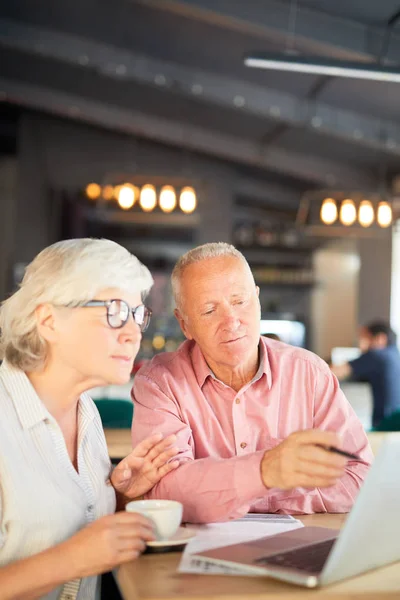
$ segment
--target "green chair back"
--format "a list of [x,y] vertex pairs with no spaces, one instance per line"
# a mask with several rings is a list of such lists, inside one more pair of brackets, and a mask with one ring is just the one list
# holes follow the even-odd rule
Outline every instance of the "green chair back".
[[379,425],[372,430],[374,431],[384,431],[388,432],[393,431],[400,431],[400,411],[396,411],[389,416],[383,419]]
[[133,416],[133,404],[130,400],[114,399],[96,399],[94,402],[99,411],[103,426],[103,428],[109,428],[130,429],[131,427]]

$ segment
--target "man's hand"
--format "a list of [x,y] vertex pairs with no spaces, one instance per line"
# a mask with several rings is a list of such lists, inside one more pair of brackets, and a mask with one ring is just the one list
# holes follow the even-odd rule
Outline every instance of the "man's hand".
[[171,435],[163,440],[160,432],[145,439],[125,458],[118,464],[112,473],[111,478],[111,483],[116,491],[128,498],[135,498],[144,494],[157,484],[162,477],[179,466],[179,461],[175,460],[170,462],[168,461],[178,453],[178,448],[172,446],[176,440],[176,435]]
[[347,463],[347,459],[337,454],[332,453],[319,446],[334,446],[340,448],[341,444],[340,438],[333,432],[317,430],[307,430],[293,433],[284,441],[271,450],[265,452],[261,462],[261,475],[264,485],[269,488],[279,488],[285,490],[300,487],[312,488],[319,487],[328,487],[334,485],[339,478],[344,474],[344,470]]

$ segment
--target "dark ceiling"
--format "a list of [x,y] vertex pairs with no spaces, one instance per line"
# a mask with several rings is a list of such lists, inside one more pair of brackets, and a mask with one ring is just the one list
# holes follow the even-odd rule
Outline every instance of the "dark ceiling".
[[185,146],[194,151],[230,162],[237,168],[263,180],[279,181],[281,187],[297,194],[308,187],[345,186],[372,188],[376,186],[383,166],[391,178],[400,171],[400,85],[248,69],[243,64],[243,55],[253,50],[283,52],[289,43],[298,53],[375,63],[380,59],[395,65],[400,58],[400,32],[395,23],[388,29],[390,21],[400,8],[400,0],[264,0],[113,0],[71,0],[67,2],[52,0],[15,0],[0,4],[0,99],[10,104],[39,110],[134,134],[177,147]]

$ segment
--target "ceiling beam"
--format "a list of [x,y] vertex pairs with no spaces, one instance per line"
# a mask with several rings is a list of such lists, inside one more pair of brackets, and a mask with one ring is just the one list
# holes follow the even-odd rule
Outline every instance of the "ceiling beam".
[[[387,30],[383,27],[367,25],[346,17],[336,16],[314,8],[303,6],[299,3],[297,10],[295,36],[296,47],[304,53],[323,54],[340,59],[367,61],[376,61],[385,45]],[[276,42],[284,49],[288,31],[290,3],[278,0],[201,0],[135,0],[144,4],[167,10],[228,28],[263,37]],[[398,64],[400,53],[400,36],[393,31],[387,50],[387,61]]]
[[366,171],[357,169],[350,166],[303,153],[292,153],[278,148],[266,151],[258,144],[233,136],[221,134],[204,128],[143,113],[139,111],[122,109],[113,105],[88,100],[81,97],[0,77],[0,98],[16,104],[71,118],[140,137],[205,154],[241,164],[247,164],[289,175],[309,185],[335,185],[358,187],[369,189],[376,186],[376,178]]
[[269,181],[242,177],[238,177],[235,183],[235,192],[238,197],[249,198],[260,203],[260,205],[267,205],[273,208],[284,208],[289,209],[297,208],[299,203],[299,198],[303,193],[302,188],[296,189],[287,185],[282,185]]
[[361,115],[355,112],[338,109],[312,99],[304,99],[269,88],[207,72],[164,61],[70,35],[21,24],[10,20],[0,19],[0,44],[6,47],[62,62],[83,69],[94,69],[102,76],[122,81],[132,80],[140,84],[152,85],[189,98],[195,98],[198,102],[211,103],[230,110],[290,126],[303,127],[364,146],[400,155],[400,127],[398,123]]

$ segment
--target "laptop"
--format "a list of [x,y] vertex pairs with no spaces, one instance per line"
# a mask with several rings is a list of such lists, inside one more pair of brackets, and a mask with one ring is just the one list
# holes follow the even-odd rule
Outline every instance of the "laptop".
[[367,476],[344,526],[340,531],[321,527],[307,527],[243,543],[212,549],[195,555],[196,559],[206,563],[216,563],[238,568],[244,574],[264,575],[311,588],[330,584],[400,560],[400,434],[387,434]]

